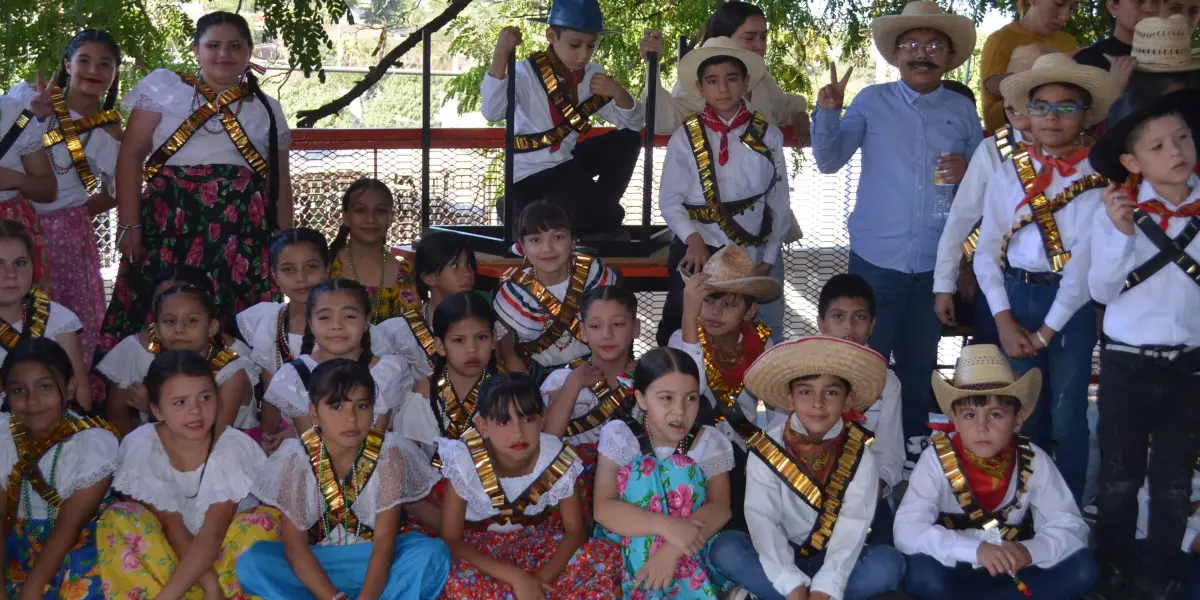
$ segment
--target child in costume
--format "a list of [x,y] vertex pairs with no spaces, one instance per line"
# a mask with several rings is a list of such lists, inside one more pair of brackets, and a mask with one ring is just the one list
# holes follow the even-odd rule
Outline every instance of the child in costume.
[[574,490],[583,465],[571,447],[558,438],[542,431],[545,409],[535,383],[525,374],[501,374],[490,379],[480,396],[475,425],[460,440],[438,438],[444,477],[450,481],[443,505],[441,533],[456,561],[442,597],[448,600],[530,600],[548,598],[555,600],[605,600],[616,597],[620,584],[621,549],[617,544],[590,538],[581,502]]
[[596,479],[594,509],[597,537],[618,542],[624,547],[622,598],[646,591],[666,598],[715,600],[727,583],[710,562],[712,540],[730,519],[730,472],[734,467],[733,449],[728,439],[713,427],[700,425],[696,420],[700,405],[700,376],[694,359],[675,348],[657,348],[640,357],[634,375],[635,395],[642,417],[636,420],[630,415],[610,420],[601,431]]
[[80,384],[67,353],[52,340],[44,338],[27,338],[18,343],[5,358],[0,374],[10,413],[0,413],[0,476],[4,484],[5,545],[0,561],[5,567],[6,598],[69,598],[77,600],[105,598],[97,567],[96,518],[106,497],[118,459],[118,441],[106,422],[98,418],[82,417],[67,408]]
[[395,433],[387,434],[372,427],[376,394],[370,369],[361,363],[339,357],[320,364],[312,371],[310,412],[314,426],[299,439],[287,439],[267,461],[254,485],[253,494],[265,503],[279,509],[283,517],[280,543],[260,542],[240,557],[236,570],[246,592],[270,600],[290,600],[298,598],[368,598],[392,600],[433,600],[442,591],[450,565],[448,548],[441,541],[413,532],[400,534],[405,504],[421,500],[441,477],[414,444]]
[[[497,316],[515,337],[517,349],[531,360],[530,371],[540,382],[552,372],[588,355],[590,351],[582,338],[578,306],[583,295],[596,287],[617,284],[617,275],[599,259],[576,251],[574,230],[568,213],[558,205],[535,201],[521,212],[518,232],[519,250],[530,266],[514,269],[505,274],[493,302]],[[502,340],[502,347],[513,342]]]
[[[667,344],[671,333],[680,326],[685,275],[699,271],[719,247],[735,245],[744,249],[753,261],[753,276],[769,276],[773,265],[781,261],[780,248],[790,229],[790,204],[782,133],[763,114],[748,112],[743,96],[767,73],[763,58],[723,36],[706,40],[702,47],[687,53],[679,62],[679,80],[685,88],[696,88],[707,103],[701,113],[689,115],[671,137],[663,169],[659,201],[663,218],[675,235],[668,254],[668,294],[657,336],[660,344]],[[776,331],[782,328],[782,312],[778,322],[766,324]]]
[[[893,493],[905,477],[906,450],[903,435],[901,411],[901,383],[889,367],[882,391],[878,398],[866,404],[867,408],[847,415],[876,436],[870,447],[880,480],[879,497],[869,539],[871,543],[890,545],[894,514],[893,502],[899,502]],[[875,324],[876,307],[873,289],[862,277],[850,274],[840,274],[830,279],[821,290],[818,302],[818,329],[821,335],[841,338],[864,346],[868,343]]]
[[151,411],[147,386],[143,384],[155,356],[166,350],[185,350],[201,354],[208,359],[218,387],[217,428],[222,429],[229,424],[239,429],[252,429],[258,425],[258,409],[253,388],[258,381],[259,369],[250,358],[251,350],[240,341],[222,332],[213,297],[205,290],[190,284],[175,284],[157,295],[153,306],[154,322],[148,329],[126,338],[103,357],[95,370],[108,381],[107,415],[122,437],[147,421]]
[[[570,214],[581,235],[610,233],[621,226],[625,213],[620,201],[628,186],[641,145],[640,131],[644,123],[641,105],[598,64],[591,62],[600,35],[618,33],[604,29],[599,0],[554,0],[547,18],[533,21],[546,24],[547,50],[534,52],[516,64],[516,94],[513,187],[506,192],[506,201],[515,203],[517,213],[536,200],[552,202]],[[507,107],[507,69],[509,57],[523,41],[518,27],[504,27],[500,33],[490,67],[481,84],[482,114],[490,121],[504,121]],[[579,135],[589,130],[593,115],[618,129],[580,142]]]
[[887,374],[886,362],[881,355],[852,341],[828,337],[809,337],[777,345],[762,355],[747,371],[746,383],[765,403],[790,413],[786,421],[751,439],[754,456],[747,465],[746,518],[750,533],[725,532],[713,543],[712,560],[719,570],[761,600],[781,600],[794,598],[865,600],[901,587],[905,560],[893,547],[864,545],[874,516],[879,487],[875,456],[868,449],[874,436],[846,414],[863,410],[882,392]]
[[956,431],[949,434],[935,433],[913,472],[896,517],[894,532],[896,547],[907,555],[906,592],[924,600],[945,600],[980,597],[1017,599],[1027,596],[1072,600],[1090,591],[1097,581],[1098,567],[1087,549],[1088,528],[1081,516],[1072,493],[1045,451],[1017,433],[1036,405],[1041,384],[1041,372],[1034,367],[1018,380],[998,347],[990,344],[964,347],[951,384],[935,371],[932,376],[934,393],[942,413],[950,418]]
[[37,118],[28,107],[28,100],[20,95],[0,95],[0,168],[5,177],[0,178],[0,219],[11,220],[20,224],[28,231],[33,242],[30,257],[34,278],[39,284],[39,291],[51,294],[50,275],[39,221],[33,202],[48,203],[55,201],[57,190],[57,181],[49,155],[43,152],[43,129]]
[[278,540],[280,523],[276,509],[256,506],[250,491],[267,458],[254,439],[232,427],[216,428],[218,391],[208,358],[187,350],[167,350],[156,356],[144,381],[155,422],[139,427],[122,440],[113,489],[131,500],[114,504],[101,516],[98,527],[99,570],[107,598],[239,598],[243,593],[235,570],[236,559],[256,542]]

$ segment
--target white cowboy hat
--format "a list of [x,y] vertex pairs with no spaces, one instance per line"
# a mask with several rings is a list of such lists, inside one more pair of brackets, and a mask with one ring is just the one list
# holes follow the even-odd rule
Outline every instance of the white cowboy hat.
[[724,247],[711,256],[702,269],[701,273],[709,275],[707,283],[714,291],[740,294],[750,296],[760,303],[773,301],[781,295],[782,289],[780,282],[769,276],[752,276],[754,264],[744,249],[739,246],[731,244]]
[[976,38],[975,23],[968,17],[951,13],[945,13],[937,3],[921,0],[908,2],[901,14],[880,16],[871,22],[872,35],[876,48],[885,61],[894,66],[898,66],[895,61],[896,42],[903,33],[916,29],[932,29],[942,32],[950,38],[954,51],[946,66],[947,71],[953,70],[966,62],[974,50]]
[[746,91],[753,89],[763,78],[766,74],[766,68],[764,58],[755,53],[744,49],[728,37],[712,37],[705,41],[701,47],[690,51],[679,60],[678,67],[678,80],[685,93],[696,94],[697,70],[700,64],[706,60],[715,56],[729,56],[737,59],[745,65],[747,70],[747,80]]
[[1144,18],[1137,23],[1133,37],[1131,55],[1134,59],[1134,70],[1155,73],[1173,73],[1200,70],[1200,59],[1191,46],[1191,30],[1185,17],[1177,14],[1167,18],[1153,17]]
[[1064,53],[1056,52],[1038,57],[1029,71],[1012,75],[1001,82],[1001,91],[1006,102],[1022,114],[1028,114],[1027,104],[1030,100],[1030,92],[1040,86],[1053,83],[1066,83],[1078,86],[1086,90],[1092,96],[1091,115],[1084,125],[1089,127],[1105,119],[1109,108],[1120,94],[1120,90],[1108,72],[1099,68],[1079,64],[1070,56]]
[[801,377],[816,375],[833,375],[849,381],[854,403],[845,409],[863,410],[875,401],[881,393],[887,378],[887,362],[880,354],[869,348],[841,338],[821,336],[811,336],[773,346],[752,363],[744,377],[745,387],[766,404],[785,411],[791,411],[790,392],[791,382]]
[[1006,72],[993,74],[984,79],[983,86],[986,91],[994,96],[1001,97],[1000,85],[1003,80],[1014,74],[1030,70],[1037,58],[1058,51],[1046,44],[1028,44],[1014,49],[1010,57]]
[[948,416],[953,415],[952,406],[954,401],[971,396],[992,395],[1016,397],[1021,403],[1020,415],[1028,418],[1036,405],[1041,388],[1042,376],[1039,369],[1033,368],[1018,379],[1014,375],[1010,363],[998,346],[990,344],[964,346],[956,365],[953,382],[948,381],[936,371],[932,373],[931,379],[934,395],[942,413]]

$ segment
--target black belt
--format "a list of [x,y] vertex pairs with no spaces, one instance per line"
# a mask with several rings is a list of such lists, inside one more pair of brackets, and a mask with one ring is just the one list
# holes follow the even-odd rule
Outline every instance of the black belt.
[[1051,286],[1058,285],[1062,279],[1062,274],[1051,272],[1036,272],[1015,268],[1009,268],[1005,273],[1005,277],[1012,277],[1021,282],[1032,285],[1047,286]]

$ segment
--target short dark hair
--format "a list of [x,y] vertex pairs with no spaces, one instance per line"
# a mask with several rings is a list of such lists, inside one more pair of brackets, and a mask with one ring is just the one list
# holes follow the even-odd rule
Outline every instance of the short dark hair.
[[1124,141],[1124,153],[1133,154],[1134,147],[1144,132],[1146,125],[1152,121],[1165,117],[1174,116],[1182,120],[1190,126],[1190,125],[1181,113],[1177,111],[1172,111],[1150,116],[1131,128]]
[[414,259],[416,274],[416,283],[419,294],[423,297],[427,297],[430,293],[428,288],[422,279],[424,275],[438,275],[448,266],[464,254],[472,271],[476,270],[477,266],[476,256],[469,244],[466,236],[442,230],[432,230],[425,233],[416,246]]
[[988,405],[991,397],[996,396],[1000,405],[1012,408],[1015,411],[1019,411],[1022,406],[1020,399],[1014,396],[981,394],[964,397],[953,401],[951,404],[951,411],[964,407],[982,408]]
[[597,287],[585,293],[579,304],[579,310],[581,315],[585,320],[593,304],[598,301],[614,301],[619,303],[624,307],[631,317],[636,317],[637,311],[637,299],[634,293],[625,288],[614,285],[606,285]]
[[738,297],[742,299],[747,311],[749,311],[752,306],[757,303],[757,298],[751,295],[732,292],[716,292],[706,296],[714,300],[718,300],[727,296]]
[[[804,382],[813,380],[821,376],[820,374],[814,374],[812,375],[808,375],[795,378],[789,381],[788,386],[788,390],[791,391],[794,385],[798,382]],[[845,378],[838,376],[834,376],[844,385],[847,395],[851,392],[852,388],[851,383]]]
[[1135,70],[1131,74],[1126,90],[1133,101],[1133,106],[1140,106],[1153,100],[1167,93],[1170,88],[1176,87],[1195,88],[1198,82],[1197,71],[1189,71],[1173,73],[1158,73]]
[[732,38],[738,29],[750,18],[754,16],[765,18],[764,12],[758,7],[752,4],[735,0],[731,0],[720,4],[717,9],[712,12],[702,31],[702,42],[714,37],[727,37]]
[[873,289],[865,279],[855,274],[839,274],[831,278],[822,288],[819,294],[818,305],[818,318],[824,319],[829,308],[836,300],[844,298],[865,300],[872,320],[876,317],[876,301]]
[[689,355],[678,349],[669,347],[657,347],[644,354],[637,362],[634,373],[634,385],[635,389],[645,393],[652,384],[660,378],[673,373],[679,373],[690,376],[699,381],[700,377],[696,362]]
[[536,381],[528,375],[521,373],[500,373],[489,378],[482,384],[476,409],[479,416],[486,420],[507,424],[510,418],[510,408],[514,408],[519,417],[532,416],[540,416],[545,414],[545,406]]
[[717,55],[708,58],[701,62],[697,68],[697,79],[703,81],[705,72],[709,67],[724,64],[730,64],[736,66],[744,79],[748,76],[748,69],[743,61],[733,56],[725,55]]
[[968,86],[956,80],[950,79],[943,79],[942,84],[947,90],[961,95],[971,101],[972,105],[976,105],[977,101],[976,97],[972,89]]
[[531,203],[521,211],[518,222],[518,239],[531,235],[548,232],[553,230],[560,229],[573,233],[573,229],[570,216],[562,206],[542,200]]
[[312,371],[309,392],[310,404],[317,405],[323,402],[328,405],[349,401],[349,394],[353,389],[361,388],[366,391],[370,404],[375,405],[376,386],[370,371],[370,367],[360,362],[342,358],[336,358],[320,364]]
[[1092,106],[1093,98],[1090,92],[1081,86],[1067,82],[1049,82],[1035,87],[1030,90],[1028,95],[1031,101],[1038,91],[1049,86],[1060,86],[1078,93],[1083,104],[1088,107]]

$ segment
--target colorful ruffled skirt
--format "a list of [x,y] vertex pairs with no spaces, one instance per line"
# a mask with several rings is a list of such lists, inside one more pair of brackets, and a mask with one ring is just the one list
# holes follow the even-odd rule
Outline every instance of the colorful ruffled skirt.
[[[57,574],[52,580],[44,596],[45,600],[88,600],[104,598],[98,567],[97,532],[97,522],[94,518],[82,530],[76,544],[66,556]],[[48,538],[52,530],[52,525],[49,520],[42,519],[29,521],[20,518],[6,538],[6,557],[8,562],[6,576],[8,598],[16,600],[22,585],[42,550],[44,539]]]
[[[617,491],[620,499],[647,511],[681,518],[690,516],[703,505],[706,493],[706,478],[697,464],[688,455],[674,454],[664,460],[658,460],[656,456],[642,456],[619,468],[617,475]],[[677,565],[674,582],[664,590],[634,590],[635,574],[665,541],[661,536],[630,538],[617,535],[598,525],[595,537],[614,541],[622,546],[624,555],[622,598],[637,600],[675,599],[680,600],[715,600],[726,585],[726,581],[709,561],[711,538],[699,554],[681,558]]]
[[[396,538],[391,568],[380,600],[434,600],[441,593],[450,569],[450,551],[443,541],[417,533],[405,533]],[[311,599],[312,595],[296,575],[286,556],[283,544],[274,542],[259,542],[237,560],[237,574],[246,593],[268,600],[294,600]],[[374,543],[362,543],[342,546],[330,545],[311,547],[317,560],[335,588],[353,598],[358,596],[363,585]]]
[[[104,585],[105,597],[111,600],[131,598],[154,598],[160,593],[179,563],[177,555],[165,536],[161,523],[146,506],[132,502],[121,502],[112,505],[102,516],[98,525],[99,573]],[[281,520],[277,510],[269,507],[259,507],[251,511],[237,514],[227,530],[218,559],[213,566],[226,598],[244,600],[251,597],[241,589],[236,570],[237,559],[259,541],[278,541]],[[188,600],[203,600],[203,589],[194,585],[184,597]]]
[[[553,600],[610,600],[618,597],[621,584],[621,548],[614,543],[597,539],[589,539],[571,558],[567,566],[556,580],[548,596]],[[516,566],[530,573],[534,573],[549,560],[562,541],[564,529],[557,516],[551,516],[540,524],[512,532],[468,531],[464,535],[467,543],[493,559]],[[514,597],[510,585],[487,575],[465,560],[456,560],[441,597],[445,600],[510,600]]]

